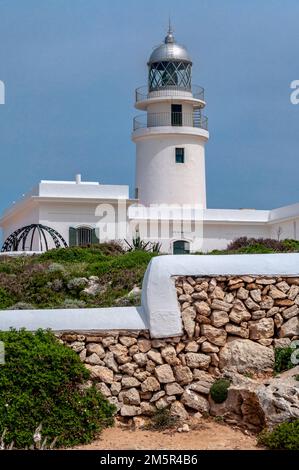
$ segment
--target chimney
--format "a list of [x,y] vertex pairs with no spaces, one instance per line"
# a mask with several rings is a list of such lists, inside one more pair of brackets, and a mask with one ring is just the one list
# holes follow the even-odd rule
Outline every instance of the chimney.
[[81,174],[77,174],[75,178],[76,182],[76,184],[80,184],[81,182]]

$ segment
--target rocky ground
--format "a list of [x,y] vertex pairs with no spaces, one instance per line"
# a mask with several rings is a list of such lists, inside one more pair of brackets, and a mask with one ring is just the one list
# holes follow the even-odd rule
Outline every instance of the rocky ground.
[[127,427],[121,427],[117,426],[113,428],[105,429],[99,439],[90,444],[76,447],[76,449],[85,450],[188,450],[262,450],[256,443],[256,437],[252,434],[244,432],[236,428],[208,419],[203,420],[193,420],[192,425],[190,422],[190,432],[177,432],[173,430],[169,430],[161,432],[137,429],[133,430]]

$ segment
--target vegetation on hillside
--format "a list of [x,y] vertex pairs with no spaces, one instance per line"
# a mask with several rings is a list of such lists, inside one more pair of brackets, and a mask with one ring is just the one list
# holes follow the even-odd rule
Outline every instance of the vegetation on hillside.
[[[156,243],[149,246],[137,237],[133,244],[129,246],[126,251],[119,243],[110,243],[95,245],[84,248],[75,247],[52,250],[41,255],[14,257],[5,256],[0,258],[0,309],[53,308],[107,307],[111,306],[136,305],[140,303],[140,298],[138,294],[146,268],[152,257],[159,255],[160,245]],[[229,244],[226,250],[214,250],[210,254],[223,254],[299,252],[299,241],[291,240],[254,239],[242,237]]]
[[150,259],[157,254],[140,250],[124,252],[119,245],[111,243],[85,248],[72,247],[72,248],[52,250],[41,255],[16,257],[0,257],[0,309],[51,308],[106,307],[117,305],[130,305],[139,304],[141,298],[135,293],[129,294],[136,286],[141,287],[143,276]]
[[4,432],[4,444],[9,445],[13,442],[13,446],[17,448],[30,447],[33,443],[33,436],[37,428],[41,425],[43,438],[47,438],[49,444],[55,440],[57,446],[69,446],[92,441],[104,426],[113,425],[113,416],[115,409],[94,386],[88,388],[84,386],[84,382],[88,379],[90,374],[76,353],[71,349],[58,342],[52,332],[39,330],[34,334],[24,330],[18,331],[12,330],[8,332],[0,332],[0,339],[5,345],[5,364],[0,366],[0,437]]

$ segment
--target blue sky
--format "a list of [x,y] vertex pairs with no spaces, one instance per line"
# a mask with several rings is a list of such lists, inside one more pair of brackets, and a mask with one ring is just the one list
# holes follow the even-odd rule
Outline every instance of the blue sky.
[[42,179],[71,179],[80,171],[84,179],[113,184],[134,184],[135,149],[130,137],[133,116],[140,113],[134,107],[134,88],[146,84],[147,77],[146,62],[154,46],[159,44],[165,35],[169,13],[171,15],[177,41],[186,45],[193,59],[193,82],[205,86],[207,102],[206,113],[209,117],[210,141],[206,148],[208,206],[223,208],[253,207],[258,208],[272,208],[299,201],[299,107],[290,103],[290,82],[299,78],[298,29],[299,5],[298,0],[187,0],[183,1],[155,0],[0,0],[0,79],[6,84],[6,104],[0,107],[0,211]]

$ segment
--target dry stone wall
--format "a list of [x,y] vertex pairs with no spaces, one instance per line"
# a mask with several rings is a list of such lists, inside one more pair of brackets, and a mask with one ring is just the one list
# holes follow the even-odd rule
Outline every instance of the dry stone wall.
[[174,277],[178,302],[180,306],[183,326],[183,336],[162,339],[151,339],[148,331],[117,331],[83,334],[79,332],[59,334],[60,339],[78,353],[91,373],[91,379],[107,398],[116,405],[120,416],[129,417],[141,415],[150,416],[158,409],[169,406],[173,414],[185,419],[191,413],[209,413],[213,404],[209,395],[210,388],[215,379],[227,371],[243,374],[249,372],[264,373],[272,370],[274,363],[274,347],[286,346],[299,337],[299,278],[289,277],[256,277],[250,276],[188,277]]

